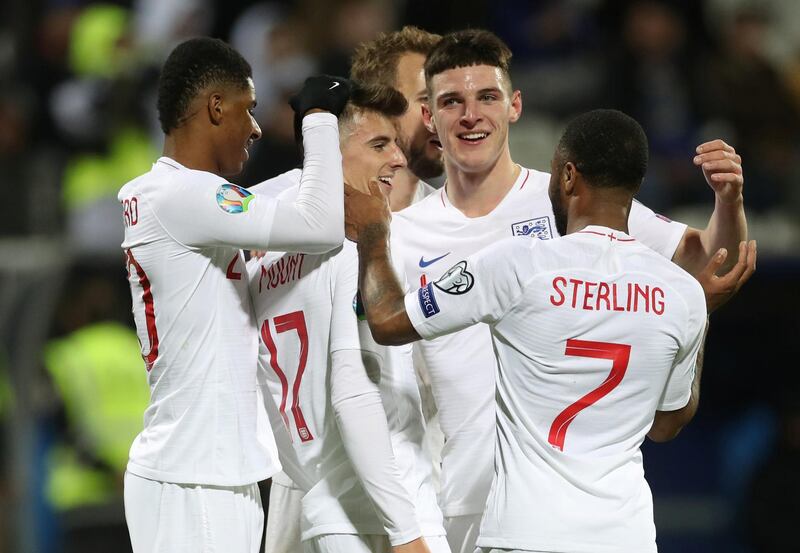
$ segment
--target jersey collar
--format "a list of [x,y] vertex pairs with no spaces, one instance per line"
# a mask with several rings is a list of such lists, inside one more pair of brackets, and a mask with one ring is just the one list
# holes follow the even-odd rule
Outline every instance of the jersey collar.
[[635,242],[636,240],[629,235],[621,231],[607,227],[598,225],[590,225],[575,233],[590,236],[595,236],[599,238],[601,237],[612,242]]
[[173,159],[166,156],[161,156],[156,162],[156,164],[161,164],[166,165],[174,169],[179,170],[186,170],[187,168]]
[[[480,219],[486,217],[491,217],[503,204],[509,200],[513,193],[524,188],[530,176],[530,170],[518,164],[516,165],[520,168],[520,172],[513,185],[494,209],[489,213],[481,217],[471,217],[468,219]],[[447,180],[444,184],[438,191],[439,201],[444,208],[453,210],[463,215],[463,213],[451,204],[446,192]]]

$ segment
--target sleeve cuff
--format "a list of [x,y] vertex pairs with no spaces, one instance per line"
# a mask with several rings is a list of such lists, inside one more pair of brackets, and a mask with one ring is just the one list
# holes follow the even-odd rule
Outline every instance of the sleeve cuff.
[[324,126],[332,126],[338,129],[338,120],[336,116],[331,113],[326,112],[324,113],[317,112],[317,113],[308,114],[303,118],[302,125],[303,131]]
[[389,534],[388,538],[391,546],[396,546],[405,544],[422,537],[422,533],[418,525],[415,524],[414,526],[402,532],[394,533]]
[[429,284],[428,286],[412,291],[405,295],[404,300],[407,315],[414,328],[423,339],[429,339],[433,337],[431,331],[425,323],[426,318],[422,311],[424,305],[428,308],[431,315],[438,313],[439,309]]

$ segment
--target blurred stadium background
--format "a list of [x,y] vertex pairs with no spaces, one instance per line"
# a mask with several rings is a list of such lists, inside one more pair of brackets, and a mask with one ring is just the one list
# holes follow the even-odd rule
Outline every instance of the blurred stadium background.
[[140,427],[148,392],[132,321],[121,250],[122,226],[116,191],[128,179],[147,170],[159,154],[162,141],[154,109],[158,67],[174,45],[188,36],[211,35],[229,40],[253,64],[263,139],[256,145],[249,166],[236,182],[248,186],[292,167],[298,162],[286,98],[313,70],[346,75],[349,54],[357,43],[409,23],[438,33],[470,26],[491,28],[513,48],[513,83],[523,92],[524,115],[511,134],[513,157],[526,166],[547,170],[552,149],[566,118],[589,107],[617,107],[639,119],[649,135],[652,158],[641,201],[668,216],[700,226],[713,208],[713,194],[690,162],[696,143],[720,136],[737,148],[744,158],[745,196],[751,236],[759,240],[759,271],[737,297],[712,317],[700,411],[694,422],[672,444],[645,444],[646,472],[653,490],[661,553],[771,553],[800,551],[795,534],[800,516],[800,293],[800,4],[794,0],[617,1],[609,0],[341,0],[257,1],[235,0],[132,0],[106,3],[74,0],[3,0],[0,15],[0,207],[0,553],[129,551],[120,491],[128,446]]

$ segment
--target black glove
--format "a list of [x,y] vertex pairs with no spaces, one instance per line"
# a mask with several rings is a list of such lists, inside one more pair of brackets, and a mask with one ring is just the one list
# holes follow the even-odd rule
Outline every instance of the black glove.
[[351,83],[347,78],[325,75],[320,75],[307,78],[302,89],[290,98],[289,103],[295,113],[294,118],[295,139],[302,145],[302,120],[308,110],[317,108],[327,111],[338,117],[348,101],[351,90]]

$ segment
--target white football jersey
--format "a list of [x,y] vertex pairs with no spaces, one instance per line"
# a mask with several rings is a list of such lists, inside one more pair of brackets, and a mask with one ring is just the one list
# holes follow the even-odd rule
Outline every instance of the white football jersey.
[[[437,502],[436,492],[433,482],[433,466],[424,439],[426,427],[422,411],[418,386],[411,357],[411,346],[387,347],[375,343],[365,320],[359,320],[358,325],[358,347],[365,353],[363,360],[371,376],[379,381],[379,387],[391,435],[392,446],[404,486],[414,503],[420,528],[424,536],[441,536],[445,534],[442,522],[442,514]],[[291,171],[285,174],[256,185],[250,189],[257,193],[277,196],[296,185],[298,172]],[[420,180],[414,202],[435,191],[433,187]],[[282,484],[291,486],[291,479],[279,472]],[[357,268],[357,256],[353,261],[353,269]],[[357,302],[352,305],[358,311],[361,306]],[[310,499],[305,505],[312,505]]]
[[[131,447],[127,470],[141,477],[166,482],[229,486],[246,485],[266,478],[280,469],[275,444],[256,379],[258,345],[241,247],[268,248],[277,237],[291,233],[291,228],[274,228],[275,219],[297,211],[291,206],[280,206],[276,199],[254,194],[211,173],[189,169],[164,156],[155,163],[151,171],[124,185],[119,193],[125,227],[124,250],[133,300],[133,313],[152,396],[144,415],[144,428]],[[337,120],[329,114],[315,114],[304,119],[304,133],[314,169],[306,172],[315,187],[326,186],[336,191],[331,182],[336,175],[327,167],[327,179],[317,177],[321,166],[340,163]]]
[[480,547],[542,551],[601,552],[656,552],[651,493],[644,477],[640,446],[653,422],[656,410],[670,411],[685,406],[690,397],[696,359],[706,320],[705,298],[700,284],[681,268],[624,233],[597,225],[557,240],[544,241],[509,238],[455,264],[440,279],[407,295],[405,301],[411,322],[423,338],[433,338],[481,321],[490,327],[498,362],[497,385],[496,469],[478,541]]
[[[276,435],[287,430],[291,437],[291,452],[282,447],[280,454],[286,475],[306,492],[302,502],[301,536],[304,541],[325,534],[385,534],[385,528],[371,503],[348,455],[332,406],[332,354],[341,350],[361,351],[356,305],[358,263],[355,244],[346,242],[342,248],[320,255],[273,252],[248,264],[250,288],[260,335],[259,378],[265,390],[264,396],[275,405],[267,405]],[[390,500],[400,535],[392,537],[402,543],[420,535],[413,502],[398,473],[396,477],[397,487],[384,486],[390,498],[401,494],[402,499]],[[284,189],[283,197],[293,196],[300,173],[296,169],[267,182],[272,189]],[[261,183],[252,189],[258,193],[262,187]],[[414,533],[406,538],[402,533]]]
[[[426,364],[438,410],[439,420],[445,439],[442,455],[440,504],[445,517],[483,513],[493,473],[495,357],[488,328],[484,325],[476,325],[458,333],[415,344]],[[401,251],[404,272],[413,287],[423,285],[439,277],[455,259],[461,259],[509,236],[526,236],[548,241],[557,236],[552,208],[547,192],[550,174],[522,168],[518,179],[499,205],[490,213],[482,217],[470,218],[451,205],[443,188],[417,203],[393,215],[392,228],[392,248]],[[668,259],[672,256],[686,228],[683,224],[671,222],[634,201],[629,222],[630,233]]]

